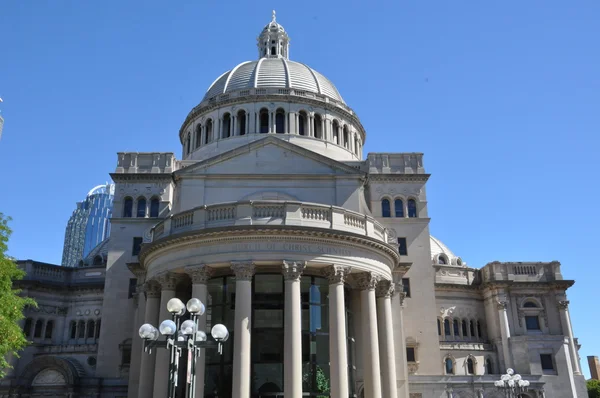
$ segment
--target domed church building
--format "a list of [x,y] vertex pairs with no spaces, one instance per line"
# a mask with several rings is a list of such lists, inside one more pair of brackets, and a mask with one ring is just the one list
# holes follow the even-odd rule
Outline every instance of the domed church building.
[[[94,366],[76,366],[78,360],[65,349],[54,355],[50,349],[28,357],[30,362],[46,358],[47,367],[18,363],[13,379],[36,381],[35,371],[47,372],[55,361],[65,361],[53,374],[69,387],[69,397],[88,396],[100,397],[163,398],[167,396],[169,357],[166,349],[145,353],[137,330],[146,322],[156,326],[169,316],[166,305],[171,298],[199,298],[207,307],[200,326],[206,331],[222,322],[231,333],[222,353],[206,349],[198,360],[196,397],[219,398],[283,397],[446,398],[505,397],[493,384],[511,367],[530,383],[524,398],[587,397],[565,291],[575,282],[563,279],[559,262],[491,262],[480,269],[469,267],[466,261],[430,234],[426,190],[428,178],[421,153],[362,153],[367,134],[359,118],[330,80],[309,66],[290,59],[290,38],[273,14],[272,20],[259,34],[257,59],[240,63],[214,80],[197,106],[190,111],[179,130],[181,154],[119,152],[116,169],[111,175],[115,185],[110,237],[103,248],[106,254],[104,293]],[[43,385],[23,385],[24,397],[44,392]],[[185,397],[186,382],[181,377],[176,397]],[[76,312],[65,312],[65,328],[77,317]],[[68,345],[69,341],[53,341],[52,345]]]

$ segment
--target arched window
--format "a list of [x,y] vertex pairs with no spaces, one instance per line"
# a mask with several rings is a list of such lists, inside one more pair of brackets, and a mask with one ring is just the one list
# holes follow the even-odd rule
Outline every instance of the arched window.
[[231,117],[229,113],[226,113],[223,117],[223,127],[222,138],[227,138],[231,137]]
[[453,360],[450,358],[446,358],[445,361],[445,371],[447,375],[449,375],[454,374],[454,369]]
[[87,323],[87,338],[94,338],[95,330],[95,323],[93,320],[89,320]]
[[158,217],[159,215],[159,208],[160,202],[158,198],[153,198],[151,199],[150,208],[150,217]]
[[470,322],[470,335],[471,337],[475,337],[476,336],[475,333],[475,327],[474,322],[472,319]]
[[71,321],[70,324],[70,337],[71,339],[75,339],[76,337],[77,325],[76,321]]
[[205,144],[211,143],[213,139],[212,134],[213,136],[213,123],[212,119],[208,119],[206,123],[205,132]]
[[391,217],[390,201],[387,199],[383,199],[382,202],[382,217]]
[[191,151],[191,135],[188,131],[186,138],[186,154],[189,154]]
[[47,321],[45,330],[44,334],[44,338],[49,339],[53,338],[52,337],[53,331],[53,322],[54,321],[50,320],[48,321]]
[[334,120],[332,124],[333,137],[333,141],[334,143],[339,145],[340,144],[340,140],[339,133],[340,135],[339,128],[339,124],[337,120]]
[[239,135],[245,135],[246,133],[246,120],[247,116],[245,111],[244,110],[240,110],[237,115],[237,116]]
[[259,130],[261,134],[270,132],[269,131],[269,113],[267,109],[261,109],[260,112],[259,116],[260,126],[260,130]]
[[403,200],[399,199],[396,199],[394,203],[395,209],[395,217],[403,218],[404,216],[404,209]]
[[358,154],[358,147],[359,147],[358,143],[358,139],[355,135],[354,138],[354,152],[357,156]]
[[81,320],[78,323],[78,338],[85,338],[85,321]]
[[142,197],[139,197],[137,203],[137,210],[136,217],[141,218],[145,217],[146,213],[146,199]]
[[468,337],[468,329],[467,322],[466,320],[462,320],[462,336],[464,337]]
[[470,374],[475,374],[474,367],[474,362],[472,358],[468,358],[467,361],[467,373]]
[[24,327],[23,329],[25,337],[30,337],[31,333],[32,324],[33,322],[31,318],[27,318],[25,321]]
[[528,301],[524,303],[523,307],[526,308],[538,308],[537,304],[535,302],[531,301]]
[[453,322],[453,332],[455,337],[459,337],[460,335],[459,321],[456,319],[454,319]]
[[276,133],[282,134],[286,131],[284,131],[285,127],[285,112],[282,108],[276,110]]
[[314,118],[314,132],[315,138],[323,139],[322,128],[322,119],[321,115],[315,113]]
[[482,333],[481,322],[479,321],[477,321],[477,336],[480,338],[482,338]]
[[42,332],[43,322],[42,320],[38,319],[35,324],[34,333],[34,338],[39,338],[42,336]]
[[93,265],[95,266],[101,266],[103,261],[101,256],[100,255],[96,255],[93,260]]
[[449,319],[445,319],[444,322],[444,335],[446,336],[450,336],[451,334],[451,330],[450,323]]
[[437,319],[438,335],[441,336],[442,334],[441,326],[441,322],[440,319]]
[[202,132],[202,128],[201,124],[198,124],[196,127],[196,133],[195,148],[199,148],[201,146],[202,142],[202,138],[201,136]]
[[124,200],[123,213],[123,217],[126,218],[131,218],[132,216],[133,203],[133,199],[130,197],[126,197]]
[[307,116],[305,112],[304,111],[300,111],[298,115],[298,134],[302,136],[306,136],[306,128]]
[[343,145],[345,148],[349,148],[349,140],[348,129],[346,125],[344,125],[343,130]]
[[101,323],[101,319],[98,319],[97,321],[95,334],[95,338],[98,339],[100,334]]
[[438,264],[442,265],[446,265],[448,262],[445,256],[443,255],[439,255],[438,258]]
[[416,201],[413,199],[409,199],[407,203],[408,217],[413,218],[417,217],[417,210]]
[[485,362],[486,368],[486,373],[489,374],[493,374],[493,369],[492,362],[490,358],[487,358]]

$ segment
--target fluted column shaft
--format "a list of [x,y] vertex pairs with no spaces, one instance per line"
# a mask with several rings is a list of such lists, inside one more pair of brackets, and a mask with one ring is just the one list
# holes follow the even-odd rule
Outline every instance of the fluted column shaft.
[[563,300],[558,302],[558,306],[561,320],[563,335],[569,339],[569,349],[573,366],[573,373],[576,375],[580,375],[581,373],[577,348],[574,339],[568,308],[569,301]]
[[[141,382],[138,388],[138,398],[145,398],[152,397],[152,392],[154,384],[154,375],[156,356],[156,349],[149,353],[141,352],[140,378]],[[160,287],[156,282],[148,282],[144,285],[144,289],[146,296],[145,312],[144,319],[144,323],[149,323],[158,328],[159,313]]]
[[499,301],[497,306],[499,313],[501,337],[503,349],[504,362],[505,368],[512,368],[512,362],[510,352],[509,342],[510,334],[510,330],[508,320],[507,311],[508,301]]
[[382,387],[382,396],[386,398],[397,398],[396,367],[395,350],[393,334],[393,326],[392,315],[391,298],[394,292],[394,285],[389,281],[383,281],[378,284],[376,292],[377,298],[377,311],[380,352]]
[[364,377],[364,398],[382,398],[381,390],[380,367],[379,348],[377,319],[375,289],[379,278],[375,275],[371,273],[363,273],[358,276],[357,280],[359,289],[361,290],[361,308],[363,351]]
[[[144,323],[146,298],[144,297],[143,284],[138,284],[136,287],[136,291],[134,300],[135,306],[135,311],[133,319],[133,331],[134,335],[132,339],[130,372],[129,375],[129,380],[128,397],[133,398],[138,397],[138,393],[140,376],[141,364],[143,354],[143,340],[137,336],[138,328]],[[96,330],[94,330],[94,338],[96,335]],[[98,327],[96,322],[95,329]],[[140,280],[138,276],[138,281]]]
[[[154,385],[153,398],[162,398],[166,397],[168,393],[169,376],[170,350],[166,349],[158,349],[156,355],[156,361],[154,377]],[[167,304],[169,300],[175,297],[175,292],[177,280],[174,275],[167,273],[157,277],[157,281],[160,283],[161,287],[160,306],[158,311],[159,315],[157,323],[159,323],[167,319],[171,319],[172,315],[167,311]]]
[[350,268],[342,266],[330,266],[325,271],[325,275],[329,280],[329,337],[330,359],[331,398],[347,398],[349,394],[347,336],[345,310],[345,306],[344,283],[345,279],[350,272]]
[[235,263],[230,265],[236,276],[236,296],[235,300],[234,335],[234,350],[232,396],[238,398],[250,398],[251,374],[251,331],[252,297],[251,291],[252,281],[255,269],[253,263]]
[[285,280],[284,341],[284,398],[302,398],[302,347],[301,300],[300,279],[305,266],[303,262],[285,261],[282,267],[282,272]]
[[[185,268],[186,273],[189,275],[192,281],[192,298],[198,298],[206,307],[207,303],[207,283],[213,273],[212,268],[202,265],[195,266],[190,266]],[[195,378],[195,390],[193,398],[201,398],[204,396],[205,368],[206,359],[205,354],[205,348],[200,349],[200,354],[196,361],[195,374],[191,376]],[[206,330],[206,314],[199,316],[197,321],[198,325],[198,331],[202,331],[209,335],[210,335],[210,331]]]

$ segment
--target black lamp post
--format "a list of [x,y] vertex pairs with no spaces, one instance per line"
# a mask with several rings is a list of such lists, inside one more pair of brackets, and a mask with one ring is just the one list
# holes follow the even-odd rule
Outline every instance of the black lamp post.
[[[186,398],[195,398],[196,366],[196,361],[201,348],[217,348],[219,353],[222,354],[222,344],[229,338],[229,333],[226,327],[221,324],[214,325],[211,331],[212,341],[208,340],[205,332],[198,330],[198,319],[205,313],[205,306],[198,298],[189,299],[186,306],[179,298],[172,298],[167,304],[167,309],[172,315],[172,319],[163,320],[158,329],[150,324],[143,324],[139,330],[139,335],[144,341],[144,351],[150,354],[153,348],[164,348],[169,350],[170,356],[168,380],[168,398],[175,398],[175,394],[178,383],[179,360],[185,347],[188,351],[186,387]],[[192,318],[181,323],[182,316],[186,313],[186,307]]]

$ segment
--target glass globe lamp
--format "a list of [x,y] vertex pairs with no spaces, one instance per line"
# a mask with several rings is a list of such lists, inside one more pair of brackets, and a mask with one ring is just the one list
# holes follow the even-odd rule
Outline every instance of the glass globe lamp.
[[227,340],[229,336],[229,333],[227,329],[224,325],[220,324],[216,324],[211,330],[211,334],[214,339],[219,342],[223,342]]
[[177,298],[173,298],[168,301],[167,305],[167,309],[170,313],[179,315],[183,315],[185,312],[185,306],[183,302],[179,299]]
[[143,339],[149,339],[152,337],[155,327],[150,324],[146,323],[141,326],[139,330],[139,336]]
[[186,320],[181,324],[180,328],[182,333],[187,336],[187,335],[191,335],[195,333],[196,329],[196,324],[194,321],[190,320]]
[[159,330],[162,335],[170,336],[176,333],[176,324],[171,320],[165,320],[159,325]]
[[203,303],[198,299],[196,298],[191,298],[187,303],[187,309],[190,313],[199,315],[203,315],[205,311],[205,307]]
[[201,331],[197,331],[196,334],[196,341],[205,341],[207,340],[207,336],[205,332]]

